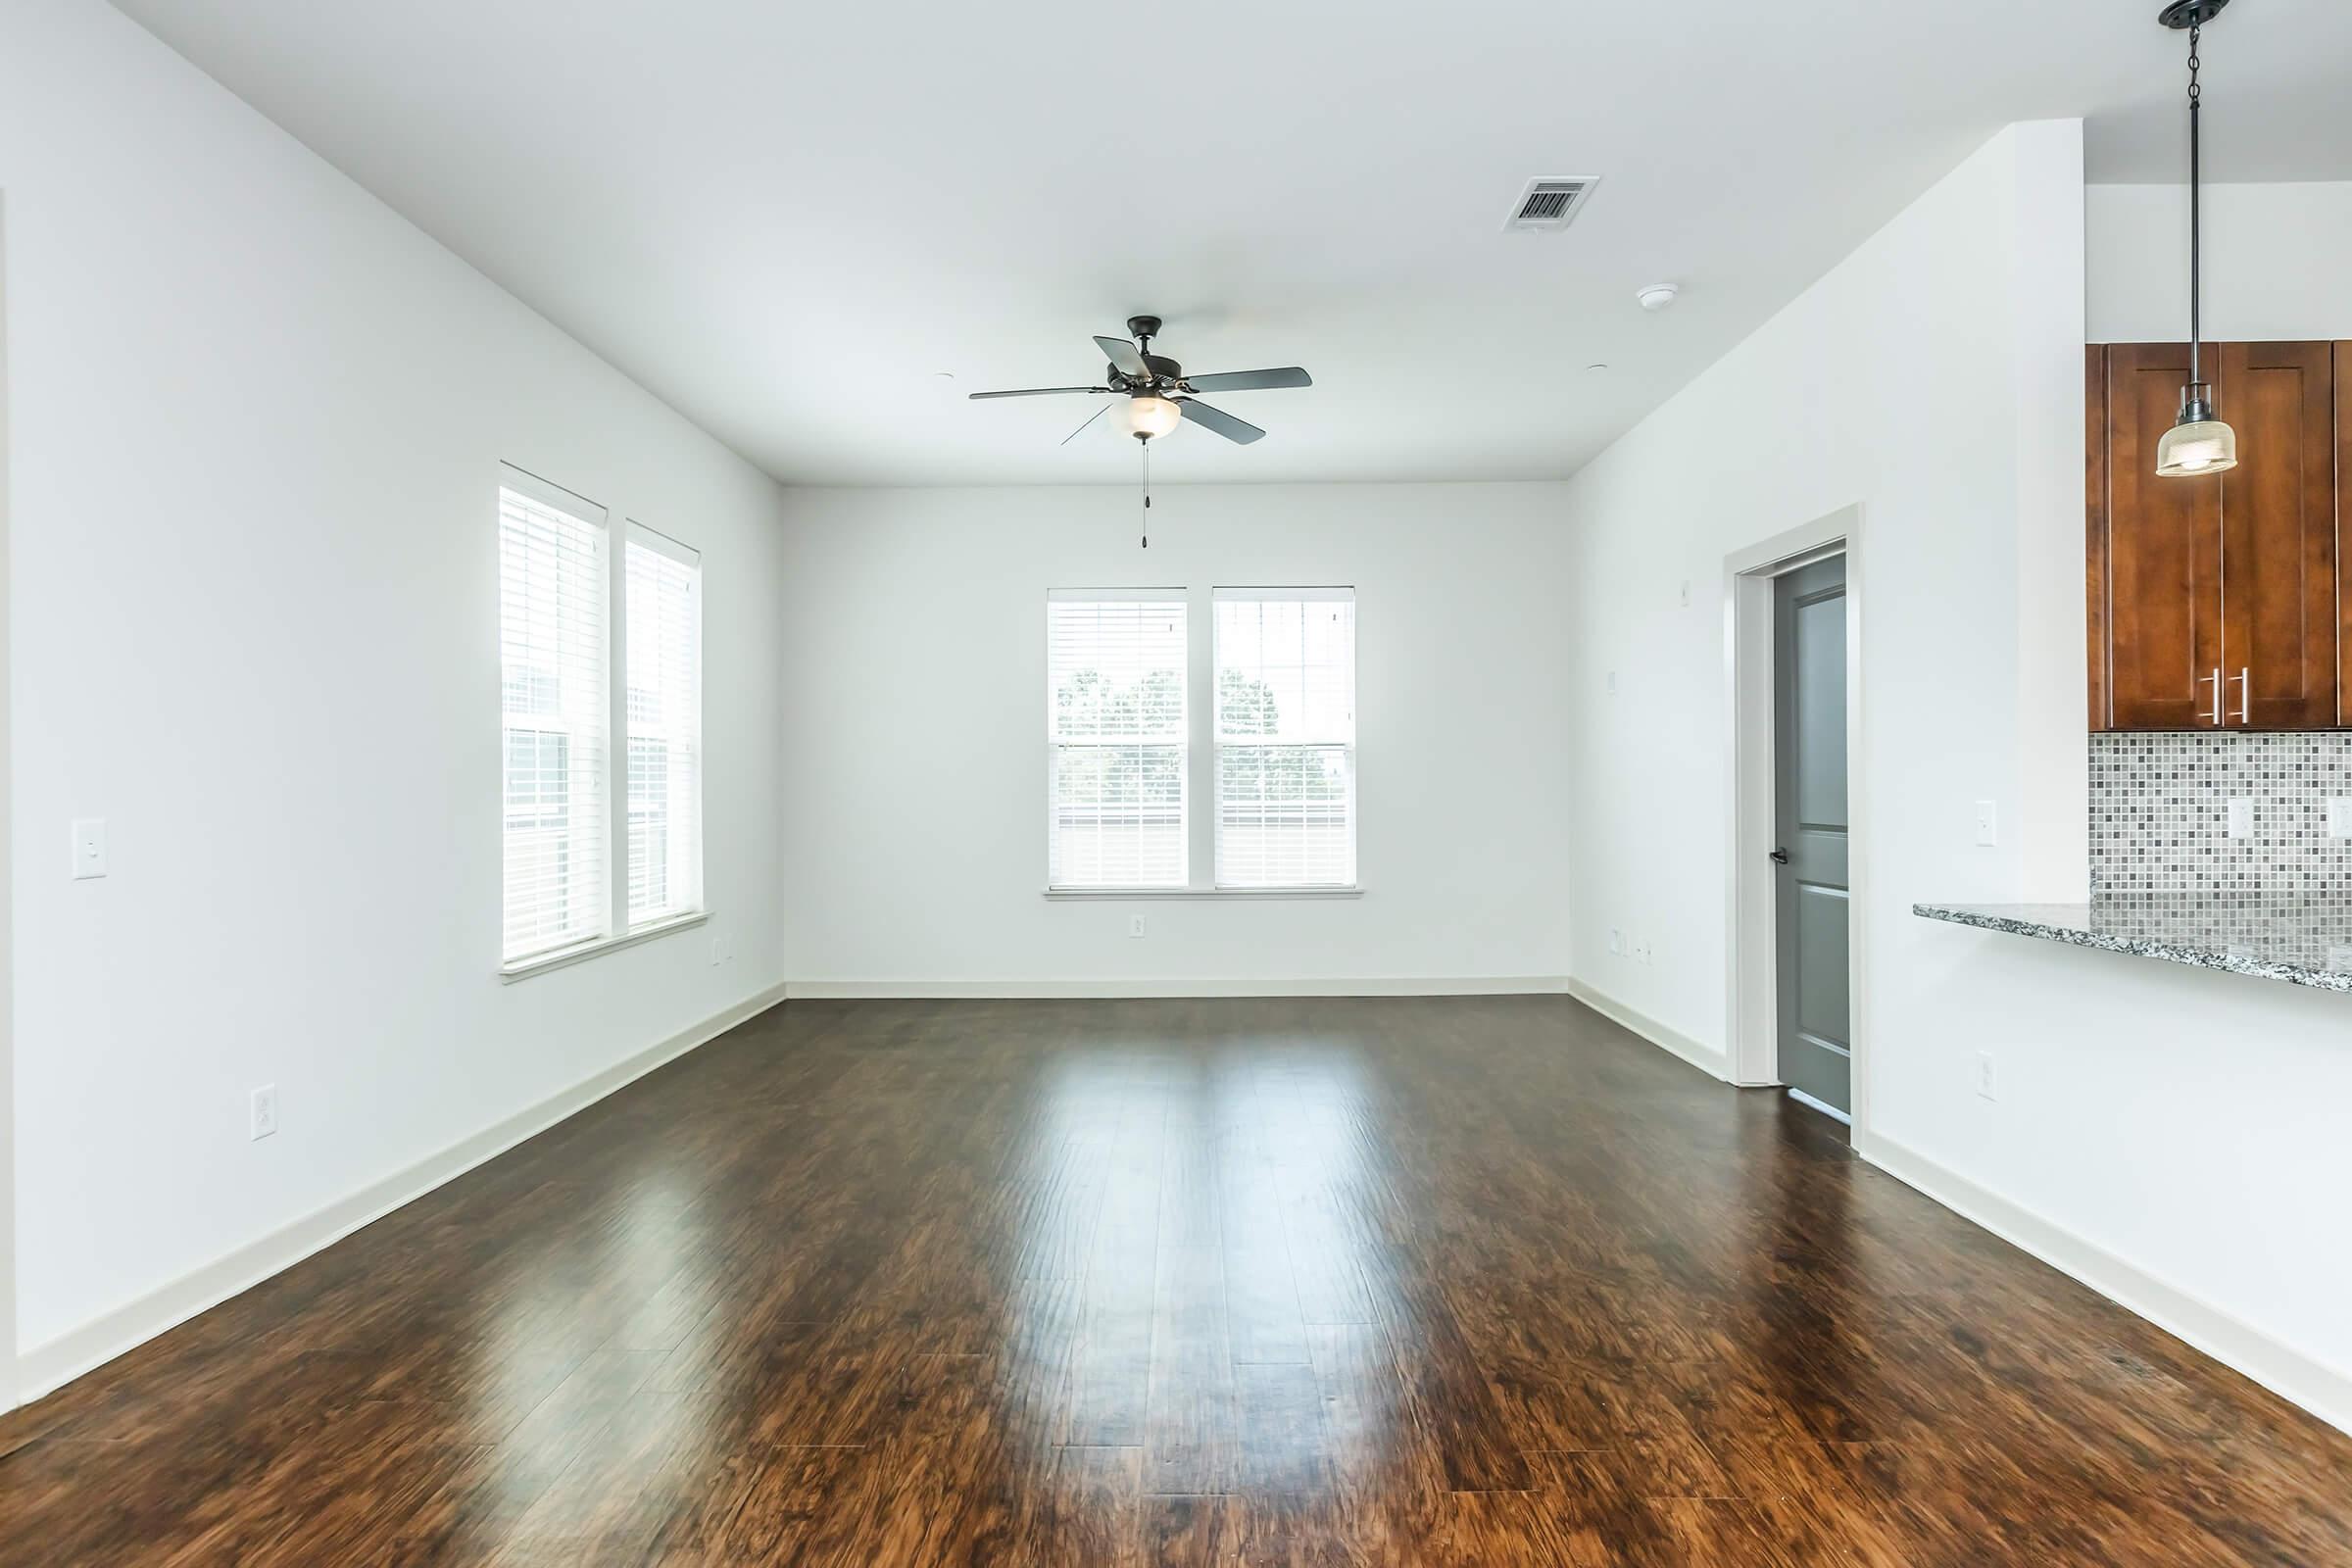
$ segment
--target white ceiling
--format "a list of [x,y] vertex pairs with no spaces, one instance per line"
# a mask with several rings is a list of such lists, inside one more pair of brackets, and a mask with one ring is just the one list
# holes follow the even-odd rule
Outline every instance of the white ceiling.
[[[966,405],[961,391],[1099,380],[1091,337],[1148,310],[1167,318],[1161,349],[1197,371],[1304,364],[1313,389],[1229,394],[1214,401],[1273,433],[1246,449],[1187,426],[1153,450],[1158,476],[1181,481],[1563,476],[1721,354],[2007,121],[2085,115],[2093,180],[2177,179],[2184,154],[2182,40],[2155,24],[2156,0],[2045,0],[1990,9],[1926,0],[1643,0],[1607,7],[1557,0],[1113,3],[1109,0],[808,5],[760,0],[118,0],[129,14],[473,264],[784,481],[852,483],[1129,480],[1137,456],[1105,421],[1058,448],[1094,403],[1081,397]],[[2210,178],[2352,178],[2352,6],[2341,0],[2244,0],[2206,34]],[[1530,175],[1598,173],[1604,182],[1571,230],[1539,238],[1499,227]],[[1655,278],[1685,286],[1672,313],[1644,316],[1633,292]]]

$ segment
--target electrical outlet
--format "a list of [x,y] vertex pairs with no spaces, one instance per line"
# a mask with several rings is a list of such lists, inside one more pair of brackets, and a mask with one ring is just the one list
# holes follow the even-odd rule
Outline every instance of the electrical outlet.
[[274,1085],[265,1085],[251,1091],[249,1113],[249,1137],[256,1141],[271,1136],[278,1130],[278,1114],[277,1092]]
[[2328,801],[2328,834],[2334,838],[2352,838],[2352,798],[2336,797]]
[[1689,608],[1691,603],[1691,585],[1689,579],[1684,579],[1680,585],[1680,601],[1682,608]]
[[106,825],[103,818],[74,819],[72,823],[72,877],[76,880],[102,878],[107,875]]
[[1131,915],[1129,921],[1128,936],[1132,939],[1144,939],[1147,935],[1147,917],[1141,913]]
[[1996,1061],[1994,1055],[1989,1052],[1979,1051],[1976,1057],[1976,1091],[1979,1096],[1988,1101],[1997,1101],[1999,1097]]
[[1616,669],[1612,668],[1606,672],[1606,692],[1613,697],[1618,691],[1618,678]]
[[2254,801],[2250,798],[2232,798],[2228,802],[2227,818],[2228,836],[2233,840],[2250,839],[2254,834]]

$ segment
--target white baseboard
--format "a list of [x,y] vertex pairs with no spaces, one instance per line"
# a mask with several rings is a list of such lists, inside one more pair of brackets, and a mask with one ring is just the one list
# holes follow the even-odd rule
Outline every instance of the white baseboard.
[[1730,1081],[1729,1058],[1725,1052],[1706,1045],[1649,1017],[1579,980],[1570,977],[1563,986],[1568,995],[1615,1022],[1719,1079]]
[[785,994],[796,1000],[972,1000],[1256,998],[1347,998],[1560,994],[1569,987],[1563,976],[1533,977],[1108,979],[1104,980],[791,980]]
[[19,1396],[28,1402],[312,1255],[362,1227],[565,1119],[639,1078],[784,1001],[786,988],[779,983],[456,1144],[236,1250],[230,1253],[24,1353],[18,1358]]
[[2335,1427],[2352,1433],[2352,1375],[2315,1359],[2217,1306],[2186,1292],[1889,1139],[1866,1133],[1855,1136],[1855,1152],[1879,1168]]

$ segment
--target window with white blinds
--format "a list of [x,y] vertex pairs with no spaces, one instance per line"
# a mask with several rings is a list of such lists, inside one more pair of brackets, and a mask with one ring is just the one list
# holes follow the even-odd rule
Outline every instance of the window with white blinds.
[[625,547],[626,733],[626,918],[632,929],[701,908],[701,573],[697,552],[632,522]]
[[603,510],[557,488],[514,472],[500,490],[500,601],[504,774],[504,957],[510,963],[602,936],[610,930],[608,775],[609,689],[607,684],[609,609],[607,530]]
[[1355,883],[1355,765],[1354,597],[1350,589],[1217,589],[1213,595],[1215,881],[1222,889],[1349,887]]
[[1184,887],[1188,868],[1186,822],[1188,608],[1182,591],[1118,593],[1054,592],[1048,602],[1049,885],[1057,888]]

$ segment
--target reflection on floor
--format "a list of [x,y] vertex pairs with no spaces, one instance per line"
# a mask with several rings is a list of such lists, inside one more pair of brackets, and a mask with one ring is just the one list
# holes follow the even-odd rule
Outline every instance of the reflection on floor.
[[1244,1564],[2309,1564],[2352,1562],[2352,1443],[1848,1156],[1830,1122],[1711,1081],[1565,999],[1294,1002],[790,1004],[0,1426],[0,1561],[25,1562],[1002,1565]]

